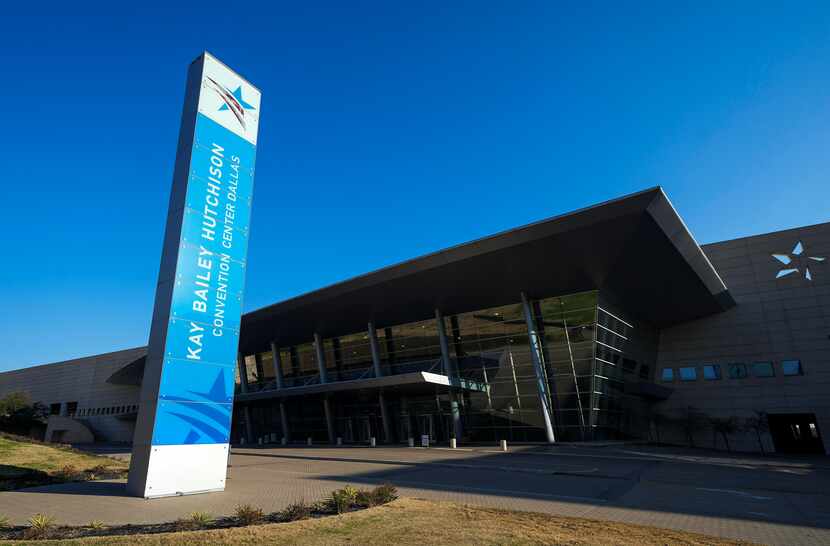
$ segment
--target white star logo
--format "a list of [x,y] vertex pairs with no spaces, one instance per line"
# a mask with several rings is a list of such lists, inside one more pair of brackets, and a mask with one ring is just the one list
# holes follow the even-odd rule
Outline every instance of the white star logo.
[[[772,254],[772,257],[788,267],[780,269],[776,276],[776,280],[794,273],[799,273],[803,267],[803,275],[807,280],[812,281],[812,275],[809,268],[810,259],[814,262],[821,263],[825,261],[826,257],[802,256],[804,249],[802,243],[798,241],[790,254]],[[791,267],[797,265],[799,267]]]

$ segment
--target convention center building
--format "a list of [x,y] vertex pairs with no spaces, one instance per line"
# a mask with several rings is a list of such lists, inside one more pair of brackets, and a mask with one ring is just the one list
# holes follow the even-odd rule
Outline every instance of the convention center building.
[[[829,446],[822,431],[830,428],[830,222],[699,246],[663,191],[658,187],[409,260],[247,313],[242,320],[231,442],[248,444],[311,443],[434,443],[551,442],[644,440],[721,448],[725,430],[732,450],[825,453]],[[131,442],[135,426],[146,347],[0,373],[0,397],[21,390],[50,409],[46,440],[73,442]]]

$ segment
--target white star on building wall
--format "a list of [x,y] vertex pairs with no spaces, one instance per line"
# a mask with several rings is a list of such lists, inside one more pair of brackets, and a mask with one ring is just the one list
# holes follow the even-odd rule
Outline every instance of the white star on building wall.
[[[825,261],[826,257],[818,257],[812,256],[806,257],[802,257],[804,250],[802,243],[798,241],[790,254],[772,254],[773,257],[786,266],[790,266],[797,265],[793,262],[798,262],[799,266],[803,266],[803,271],[804,277],[808,280],[812,281],[812,275],[809,268],[807,259],[816,262],[821,263]],[[787,267],[779,270],[776,276],[776,279],[784,277],[793,273],[800,273],[801,267]]]

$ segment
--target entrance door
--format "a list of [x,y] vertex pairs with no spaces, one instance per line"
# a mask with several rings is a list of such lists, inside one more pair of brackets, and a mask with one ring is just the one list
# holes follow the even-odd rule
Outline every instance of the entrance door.
[[771,434],[777,452],[799,454],[824,454],[825,452],[817,422],[814,414],[769,414],[768,418]]
[[[429,435],[431,443],[436,439],[433,415],[431,414],[420,414],[417,416],[418,430],[418,435]],[[416,443],[420,440],[416,438]]]
[[370,418],[369,416],[360,416],[360,428],[361,432],[360,439],[361,442],[369,442],[372,435],[372,428]]

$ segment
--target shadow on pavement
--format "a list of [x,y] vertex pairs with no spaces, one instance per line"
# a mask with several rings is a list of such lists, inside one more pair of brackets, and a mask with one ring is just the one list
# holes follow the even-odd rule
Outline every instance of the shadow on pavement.
[[84,481],[82,482],[72,482],[34,487],[19,490],[17,492],[58,494],[91,496],[127,497],[126,488],[126,483],[123,481]]
[[570,450],[530,449],[510,454],[470,453],[465,456],[442,454],[435,449],[389,448],[289,448],[247,447],[233,452],[239,465],[257,473],[256,466],[278,464],[284,472],[296,466],[311,479],[371,485],[387,482],[406,488],[533,500],[569,502],[603,507],[775,523],[830,529],[830,474],[824,465],[812,465],[810,461],[774,461],[743,456],[709,458],[701,455],[678,452],[666,454],[619,450],[604,451],[600,454]]

